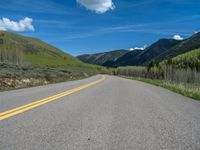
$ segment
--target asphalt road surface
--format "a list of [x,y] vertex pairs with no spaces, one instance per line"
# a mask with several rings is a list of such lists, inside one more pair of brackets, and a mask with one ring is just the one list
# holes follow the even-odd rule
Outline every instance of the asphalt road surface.
[[[100,74],[96,76],[82,80],[30,88],[4,92],[0,92],[0,118],[2,118],[0,122],[0,150],[200,150],[200,102],[169,91],[165,89],[143,83],[138,81],[134,81],[117,77],[109,76],[104,80]],[[64,93],[60,98],[54,97],[49,102],[45,98],[64,92],[68,90],[68,94]],[[46,103],[40,104],[34,102],[40,100],[45,100]],[[70,94],[69,89],[76,89]],[[32,104],[25,107],[19,107],[27,104]],[[84,87],[81,85],[88,85],[88,87]],[[98,84],[93,82],[98,80]],[[89,86],[88,83],[94,83]]]

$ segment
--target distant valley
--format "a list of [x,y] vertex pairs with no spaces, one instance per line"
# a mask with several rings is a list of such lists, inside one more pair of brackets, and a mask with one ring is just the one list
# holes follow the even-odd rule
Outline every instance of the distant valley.
[[[200,69],[200,33],[196,33],[187,39],[183,40],[165,39],[161,39],[157,41],[143,50],[139,49],[129,50],[122,49],[94,54],[87,54],[79,56],[77,58],[53,46],[38,39],[27,37],[10,32],[0,31],[0,90],[4,90],[20,88],[41,85],[85,78],[97,74],[107,74],[127,76],[137,77],[147,79],[160,80],[178,83],[191,84],[195,87],[200,81],[200,77],[199,73]],[[197,96],[193,96],[194,98],[198,98]],[[185,88],[188,90],[192,88]]]

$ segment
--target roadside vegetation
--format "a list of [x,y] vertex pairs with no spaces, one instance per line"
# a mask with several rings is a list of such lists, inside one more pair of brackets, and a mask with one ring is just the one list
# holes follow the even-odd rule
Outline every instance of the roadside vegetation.
[[96,74],[103,73],[108,73],[109,75],[110,70],[105,68],[101,66],[93,65],[82,62],[76,58],[44,42],[37,39],[21,36],[13,33],[0,31],[0,90],[6,90],[27,87],[47,84],[60,82],[79,79],[85,78]]
[[192,84],[178,83],[172,82],[161,80],[150,79],[140,78],[133,77],[121,76],[129,79],[131,79],[141,81],[146,83],[154,85],[168,89],[172,91],[183,95],[197,100],[200,100],[200,86],[196,86]]
[[30,66],[21,66],[9,64],[0,63],[0,91],[5,90],[21,88],[35,86],[48,84],[61,82],[80,79],[89,77],[96,74],[105,73],[110,73],[108,72],[110,71],[105,68],[97,66],[79,67],[70,66],[66,67],[42,66],[38,65]]
[[166,88],[173,91],[184,95],[192,98],[200,100],[200,49],[196,49],[196,50],[191,51],[170,59],[163,61],[160,63],[156,63],[153,61],[150,62],[148,66],[144,67],[120,67],[114,70],[113,73],[115,75],[123,76],[134,79],[142,81],[159,86]]
[[[200,49],[193,50],[173,58],[168,59],[158,63],[157,59],[149,62],[147,66],[108,68],[101,66],[85,63],[74,57],[38,39],[26,37],[16,34],[10,32],[0,31],[0,90],[4,90],[20,88],[32,86],[41,85],[60,82],[85,78],[97,74],[112,74],[136,79],[164,87],[187,96],[197,99],[199,99],[200,87]],[[185,51],[189,51],[185,47],[195,47],[199,44],[198,40],[199,34],[196,35],[181,44]],[[114,60],[113,55],[118,57],[123,53],[127,52],[123,50],[116,51],[113,51],[111,54],[107,53],[105,58],[111,62]],[[166,46],[165,42],[169,43],[169,40],[161,40],[159,43],[151,45],[156,48],[153,51],[157,52],[162,46],[164,41],[164,45]],[[126,57],[132,60],[136,60],[131,57],[136,54]],[[183,46],[185,44],[190,46]],[[172,49],[170,52],[174,52]]]

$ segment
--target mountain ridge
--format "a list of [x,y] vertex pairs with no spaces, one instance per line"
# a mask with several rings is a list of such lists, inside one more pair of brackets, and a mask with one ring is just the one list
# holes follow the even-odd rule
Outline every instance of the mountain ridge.
[[115,50],[107,52],[98,53],[94,54],[88,54],[77,56],[77,58],[84,62],[93,64],[102,65],[108,61],[114,61],[116,60],[123,55],[128,52],[128,50],[120,49],[119,50]]
[[[143,50],[128,51],[128,52],[124,54],[117,58],[111,58],[114,60],[109,60],[105,62],[101,63],[98,64],[101,65],[109,67],[129,66],[143,66],[148,65],[151,61],[160,62],[166,59],[172,58],[184,53],[195,49],[200,48],[200,32],[199,32],[184,40],[166,39],[161,39],[155,42],[151,45]],[[91,61],[95,61],[95,54],[90,54],[90,57],[94,59]],[[82,61],[87,62],[87,59],[87,58],[83,59],[82,60]],[[89,62],[88,63],[90,63],[91,59]],[[108,51],[107,54],[109,53]]]
[[181,41],[181,43],[171,48],[164,53],[159,55],[159,56],[156,57],[156,58],[158,62],[163,60],[166,59],[172,58],[177,56],[179,55],[195,49],[200,48],[200,32],[197,33],[186,39]]

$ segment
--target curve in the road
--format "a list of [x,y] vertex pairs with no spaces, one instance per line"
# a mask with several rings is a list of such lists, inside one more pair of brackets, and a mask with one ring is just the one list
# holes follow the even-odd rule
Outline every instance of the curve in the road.
[[102,78],[96,81],[80,86],[66,91],[55,95],[51,96],[50,97],[39,100],[36,101],[19,107],[9,110],[5,111],[0,113],[0,121],[19,114],[29,110],[40,106],[53,101],[58,100],[58,99],[69,95],[77,92],[84,89],[95,85],[104,81],[107,78],[104,76],[102,76]]

